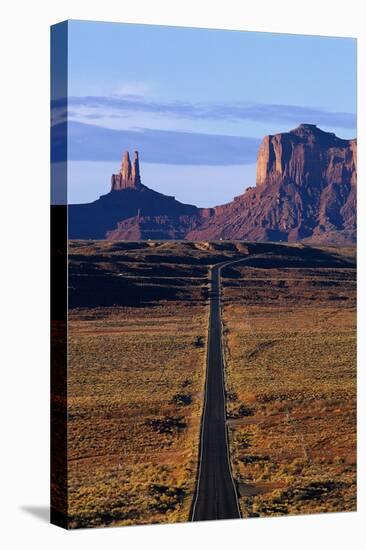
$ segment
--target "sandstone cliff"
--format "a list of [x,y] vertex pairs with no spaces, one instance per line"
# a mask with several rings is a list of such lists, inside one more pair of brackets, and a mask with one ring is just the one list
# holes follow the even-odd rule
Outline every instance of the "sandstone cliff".
[[249,189],[230,203],[215,208],[215,215],[209,223],[204,223],[198,231],[191,232],[187,237],[193,239],[233,239],[294,241],[306,239],[318,242],[326,242],[338,244],[355,241],[356,233],[356,194],[357,162],[356,155],[357,147],[356,140],[343,140],[310,124],[303,124],[292,131],[265,137],[258,151],[256,187]]
[[308,124],[302,124],[297,128],[287,133],[283,133],[265,137],[259,149],[257,164],[257,172],[256,185],[261,186],[279,182],[295,184],[299,186],[323,186],[332,183],[347,185],[356,182],[356,140],[343,140],[331,133],[324,132],[314,125]]

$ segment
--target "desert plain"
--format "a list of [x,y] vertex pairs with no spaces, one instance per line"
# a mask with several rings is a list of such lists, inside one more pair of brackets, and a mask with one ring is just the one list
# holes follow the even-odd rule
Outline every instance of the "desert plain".
[[188,521],[194,495],[199,461],[200,429],[204,400],[210,293],[209,267],[219,263],[242,258],[244,262],[222,269],[221,296],[225,374],[226,411],[231,465],[242,517],[251,517],[353,510],[356,506],[356,310],[355,249],[279,243],[149,241],[141,242],[69,241],[68,420],[68,511],[70,528]]

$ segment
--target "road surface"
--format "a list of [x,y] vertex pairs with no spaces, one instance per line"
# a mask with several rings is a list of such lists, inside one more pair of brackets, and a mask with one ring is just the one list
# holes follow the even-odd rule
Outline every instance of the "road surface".
[[235,485],[232,475],[230,462],[226,421],[225,393],[224,380],[224,365],[222,349],[222,334],[220,304],[220,276],[222,268],[239,260],[214,265],[211,270],[211,297],[208,339],[206,382],[203,415],[201,424],[200,445],[200,452],[196,490],[193,500],[190,517],[191,521],[197,521],[221,519],[231,519],[241,517]]

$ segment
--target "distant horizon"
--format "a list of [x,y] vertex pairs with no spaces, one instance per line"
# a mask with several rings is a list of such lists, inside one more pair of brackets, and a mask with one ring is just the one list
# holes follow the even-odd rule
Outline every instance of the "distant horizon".
[[[68,201],[76,204],[90,202],[109,190],[110,176],[118,170],[121,153],[127,149],[140,151],[142,179],[144,185],[164,194],[174,195],[179,201],[200,206],[226,203],[255,183],[256,159],[259,144],[265,135],[286,132],[305,122],[311,123],[344,139],[354,139],[357,133],[356,120],[356,39],[252,32],[77,21],[68,21]],[[62,122],[62,110],[53,105],[53,123]]]

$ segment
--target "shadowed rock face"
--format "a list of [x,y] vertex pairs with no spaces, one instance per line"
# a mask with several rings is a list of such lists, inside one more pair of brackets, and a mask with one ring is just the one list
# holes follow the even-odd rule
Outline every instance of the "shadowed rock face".
[[357,145],[356,140],[343,140],[310,124],[302,124],[290,132],[265,137],[259,149],[257,165],[256,187],[248,189],[228,204],[205,209],[181,203],[175,199],[149,189],[141,183],[138,152],[132,165],[128,153],[124,155],[120,172],[112,176],[111,192],[89,205],[69,205],[69,238],[78,238],[122,240],[157,239],[218,240],[286,241],[309,240],[319,243],[344,244],[356,242],[356,211]]

